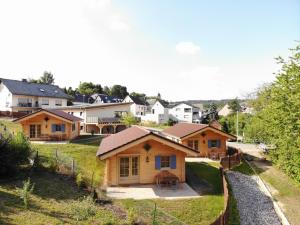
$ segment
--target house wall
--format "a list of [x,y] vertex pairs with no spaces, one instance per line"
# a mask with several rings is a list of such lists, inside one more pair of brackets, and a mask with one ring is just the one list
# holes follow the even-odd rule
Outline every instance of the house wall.
[[[191,123],[195,120],[197,120],[199,119],[199,109],[195,107],[192,107],[186,104],[183,103],[176,106],[169,110],[170,117],[174,120],[178,121],[179,122],[187,122]],[[190,109],[190,112],[185,112],[184,109]],[[193,111],[194,112],[198,113],[198,115],[197,116],[193,115]]]
[[11,111],[12,99],[12,95],[11,93],[3,83],[1,83],[0,86],[0,111]]
[[161,103],[157,101],[151,108],[149,113],[146,113],[145,116],[141,116],[141,121],[148,122],[154,122],[158,124],[162,124],[168,122],[169,118],[168,109],[164,107]]
[[[138,183],[142,184],[146,184],[155,183],[155,176],[162,170],[155,170],[155,156],[159,155],[161,156],[165,155],[166,156],[176,155],[176,169],[169,169],[167,170],[176,175],[179,178],[180,182],[185,182],[185,161],[186,153],[185,153],[153,140],[149,140],[151,141],[144,142],[126,150],[118,154],[106,159],[106,165],[104,181],[105,185],[111,186],[115,185],[119,185],[119,160],[118,160],[121,156],[134,155],[138,155],[140,160],[139,169],[140,169],[139,174],[139,178]],[[143,147],[145,143],[151,144],[151,148],[148,154]],[[146,162],[147,155],[149,158],[149,162]]]
[[[65,135],[67,140],[69,140],[79,136],[80,128],[80,122],[75,122],[75,129],[76,130],[72,131],[72,122],[67,122],[52,116],[43,113],[36,116],[27,120],[20,122],[22,126],[24,134],[28,137],[30,137],[30,125],[34,124],[41,125],[41,134],[43,135],[56,136],[60,136]],[[65,124],[65,132],[52,132],[52,124]],[[46,123],[45,118],[46,117],[50,118],[49,119]]]
[[133,103],[130,106],[130,111],[133,115],[137,117],[141,117],[141,116],[145,115],[147,108],[147,106],[143,105],[141,105],[135,104],[129,96],[126,96],[124,100],[122,101],[125,103]]
[[[188,146],[188,141],[191,140],[198,140],[199,146],[199,148],[194,150],[200,151],[199,152],[199,155],[202,157],[208,157],[209,155],[209,153],[225,153],[226,155],[226,142],[227,138],[215,132],[209,130],[203,132],[204,136],[201,135],[203,134],[197,134],[193,136],[183,139],[181,141],[182,144]],[[214,148],[209,148],[208,144],[208,140],[220,140],[220,147]]]

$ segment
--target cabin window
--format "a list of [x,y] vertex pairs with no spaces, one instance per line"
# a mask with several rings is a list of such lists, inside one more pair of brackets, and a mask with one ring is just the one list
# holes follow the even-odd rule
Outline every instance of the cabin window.
[[208,147],[211,148],[220,148],[221,144],[221,141],[219,140],[208,140]]
[[125,158],[120,158],[120,177],[128,177],[129,175],[129,157],[123,157]]
[[65,125],[63,124],[52,124],[52,132],[65,132]]
[[72,125],[72,131],[75,131],[76,128],[76,124],[74,122]]
[[198,150],[199,148],[199,141],[197,140],[188,140],[188,147],[193,148],[191,149]]
[[161,156],[161,168],[169,168],[170,166],[170,157],[168,156]]

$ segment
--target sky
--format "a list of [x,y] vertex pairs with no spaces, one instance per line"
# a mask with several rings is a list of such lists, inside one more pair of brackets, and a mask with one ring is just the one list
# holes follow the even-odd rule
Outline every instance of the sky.
[[195,0],[51,0],[0,0],[0,77],[9,79],[38,78],[46,70],[54,74],[56,85],[76,88],[80,82],[91,82],[109,86],[119,84],[127,86],[128,91],[145,93],[150,96],[160,93],[163,98],[172,101],[194,99],[210,99],[243,98],[260,86],[275,79],[274,73],[279,69],[274,58],[280,55],[286,58],[289,54],[288,49],[296,46],[296,40],[300,40],[300,1],[286,0],[253,0],[249,1],[219,0],[204,1]]

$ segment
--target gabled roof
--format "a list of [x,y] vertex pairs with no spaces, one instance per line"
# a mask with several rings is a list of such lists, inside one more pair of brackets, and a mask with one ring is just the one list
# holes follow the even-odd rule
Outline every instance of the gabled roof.
[[105,94],[93,94],[92,96],[95,100],[95,102],[97,98],[102,99],[100,100],[104,103],[113,103],[122,102],[122,99],[119,98],[114,96],[110,96]]
[[179,123],[162,131],[164,134],[169,135],[180,138],[181,139],[187,136],[191,135],[200,131],[205,131],[203,130],[209,129],[216,132],[228,137],[229,138],[236,139],[236,137],[221,130],[215,128],[206,124],[187,123]]
[[26,115],[15,120],[13,121],[16,122],[17,122],[25,119],[29,117],[31,117],[42,112],[48,113],[59,117],[69,121],[71,122],[75,122],[83,120],[80,118],[67,113],[60,110],[48,109],[41,109],[37,111]]
[[173,141],[146,129],[138,126],[134,126],[117,133],[109,136],[103,139],[96,155],[101,157],[102,156],[106,154],[114,151],[121,148],[122,147],[139,140],[145,137],[152,135],[160,140],[166,141],[181,148],[184,148],[185,150],[195,155],[196,151],[190,148],[179,143]]
[[129,95],[129,96],[134,103],[138,105],[147,105],[147,104],[146,100],[138,97],[135,97],[131,95]]
[[92,103],[94,102],[94,98],[91,97],[91,95],[84,95],[79,93],[75,93],[74,100],[73,100],[74,102],[85,103]]
[[199,108],[189,103],[185,102],[181,102],[177,103],[173,106],[171,107],[174,108],[182,104],[184,104],[190,106],[190,107],[199,109]]
[[47,97],[60,98],[71,99],[71,97],[65,93],[62,89],[55,85],[43,84],[32,83],[25,81],[12,80],[8,79],[0,78],[0,83],[3,83],[8,89],[12,94],[19,95],[37,96],[42,97]]

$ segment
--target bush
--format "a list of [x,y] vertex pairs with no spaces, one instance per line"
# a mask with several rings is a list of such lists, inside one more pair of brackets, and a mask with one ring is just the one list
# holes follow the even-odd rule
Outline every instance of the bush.
[[79,188],[82,188],[86,186],[84,181],[83,178],[82,174],[80,173],[78,173],[76,177],[76,183]]
[[17,189],[18,193],[19,193],[20,197],[23,201],[25,209],[28,209],[30,198],[30,196],[34,189],[34,184],[31,184],[30,179],[29,177],[28,180],[23,182],[23,188],[21,189]]
[[70,205],[70,212],[77,221],[85,220],[92,216],[96,215],[97,209],[95,205],[94,201],[91,196],[86,196],[88,197],[85,197],[81,200],[79,200],[74,203]]
[[15,174],[21,165],[25,165],[29,163],[29,159],[28,159],[32,152],[31,148],[30,143],[23,133],[19,132],[14,136],[10,135],[4,136],[6,135],[0,135],[0,175],[3,176],[7,176]]

